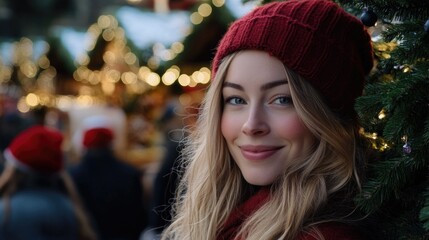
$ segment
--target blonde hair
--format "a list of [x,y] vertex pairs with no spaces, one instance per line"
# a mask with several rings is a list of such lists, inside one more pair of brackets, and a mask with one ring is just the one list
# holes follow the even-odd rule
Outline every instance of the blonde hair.
[[[271,187],[271,199],[247,219],[237,235],[247,240],[258,239],[294,239],[303,231],[313,232],[315,236],[321,235],[311,226],[324,221],[337,220],[343,216],[328,216],[324,218],[318,216],[321,210],[328,202],[330,196],[341,191],[352,182],[356,182],[355,189],[359,188],[359,177],[355,170],[356,128],[354,123],[345,123],[332,113],[313,88],[299,76],[286,69],[286,76],[290,86],[291,94],[296,110],[303,122],[310,130],[318,140],[311,155],[300,161],[293,161],[283,175]],[[222,85],[229,65],[235,54],[231,54],[220,65],[215,78],[207,92],[203,102],[200,116],[196,127],[189,137],[184,154],[185,169],[178,191],[175,208],[175,217],[170,225],[163,234],[162,239],[216,239],[216,235],[224,222],[246,193],[249,185],[243,178],[239,169],[231,157],[220,129],[220,125],[222,110]]]
[[[67,172],[63,170],[62,172],[58,173],[60,178],[63,183],[67,193],[69,197],[72,202],[79,229],[78,230],[79,240],[96,240],[97,236],[94,230],[91,226],[89,218],[86,211],[83,206],[80,196],[77,191],[71,178]],[[2,219],[0,224],[3,224],[7,221],[10,214],[10,199],[13,194],[17,191],[21,182],[30,174],[35,174],[18,170],[13,164],[6,162],[5,168],[0,176],[0,192],[5,204],[5,212]]]

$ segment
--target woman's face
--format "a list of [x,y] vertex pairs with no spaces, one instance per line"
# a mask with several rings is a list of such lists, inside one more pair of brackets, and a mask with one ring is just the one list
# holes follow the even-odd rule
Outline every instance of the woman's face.
[[223,99],[223,110],[221,122],[221,130],[233,158],[248,183],[261,186],[272,184],[279,176],[283,174],[291,161],[297,161],[308,154],[315,140],[312,134],[301,121],[295,109],[282,62],[263,51],[247,50],[241,52],[234,57],[227,71],[222,91]]

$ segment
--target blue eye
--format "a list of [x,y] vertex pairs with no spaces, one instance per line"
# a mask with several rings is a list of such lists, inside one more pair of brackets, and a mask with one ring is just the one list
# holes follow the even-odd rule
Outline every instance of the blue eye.
[[292,104],[293,102],[291,97],[285,96],[280,96],[282,97],[278,97],[272,102],[275,104],[283,105]]
[[235,105],[246,104],[245,100],[241,98],[237,97],[229,97],[225,99],[225,103],[228,104]]

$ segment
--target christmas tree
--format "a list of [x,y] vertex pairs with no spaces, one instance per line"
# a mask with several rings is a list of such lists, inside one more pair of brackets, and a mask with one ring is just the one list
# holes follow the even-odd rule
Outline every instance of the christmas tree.
[[[363,212],[371,216],[377,226],[379,232],[375,238],[382,239],[429,239],[429,131],[429,1],[425,0],[337,0],[336,2],[347,11],[355,15],[368,27],[368,31],[373,33],[373,42],[376,66],[366,84],[364,96],[357,99],[356,106],[363,129],[363,134],[368,137],[376,154],[371,158],[368,168],[368,178],[363,185],[362,192],[356,199],[356,203]],[[262,0],[261,5],[273,0]]]
[[358,16],[371,32],[373,24],[379,24],[381,38],[373,38],[373,44],[375,52],[376,66],[365,88],[365,94],[357,100],[356,109],[359,114],[364,131],[372,140],[373,146],[378,152],[368,170],[369,177],[363,188],[363,192],[356,200],[361,209],[368,213],[375,214],[378,219],[377,223],[383,237],[389,239],[427,239],[429,227],[429,195],[428,174],[429,152],[429,2],[416,0],[408,1],[397,0],[393,1],[380,0],[362,1],[344,1],[339,2],[346,10],[356,13],[360,12]]

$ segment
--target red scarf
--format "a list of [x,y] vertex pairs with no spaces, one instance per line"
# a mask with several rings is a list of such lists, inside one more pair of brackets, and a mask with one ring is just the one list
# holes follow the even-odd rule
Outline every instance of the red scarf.
[[[258,192],[236,208],[230,215],[223,226],[220,230],[217,235],[217,240],[228,240],[239,239],[236,235],[240,229],[245,220],[263,205],[269,199],[269,195],[270,191],[268,187],[266,188],[261,188]],[[357,230],[352,227],[342,223],[336,222],[332,222],[328,223],[324,223],[317,226],[318,229],[325,239],[330,240],[359,240],[364,239]],[[317,240],[316,236],[310,233],[303,232],[295,239],[300,240]]]
[[259,190],[258,192],[236,208],[230,215],[223,226],[220,230],[217,235],[217,240],[230,240],[235,239],[236,235],[240,229],[244,221],[264,204],[269,198],[269,194],[270,190],[267,186]]

